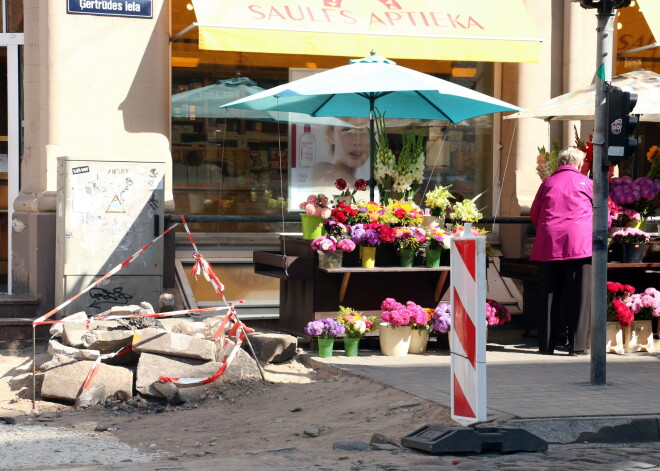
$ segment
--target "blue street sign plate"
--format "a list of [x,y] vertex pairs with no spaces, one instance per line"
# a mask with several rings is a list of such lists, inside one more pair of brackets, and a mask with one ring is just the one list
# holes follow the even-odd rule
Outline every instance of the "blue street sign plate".
[[67,0],[67,12],[71,14],[81,14],[124,17],[152,18],[152,0]]

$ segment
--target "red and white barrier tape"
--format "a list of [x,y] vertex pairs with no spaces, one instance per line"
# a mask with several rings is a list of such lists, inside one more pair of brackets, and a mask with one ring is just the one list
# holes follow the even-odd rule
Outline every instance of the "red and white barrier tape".
[[63,319],[59,320],[46,320],[39,322],[37,320],[32,323],[35,325],[45,325],[63,323],[84,323],[88,324],[95,321],[125,319],[145,317],[158,318],[163,318],[181,315],[218,311],[230,309],[233,304],[241,304],[245,302],[243,299],[238,301],[229,303],[228,306],[222,306],[173,311],[164,313],[121,315],[111,315],[86,319],[81,319],[80,321]]
[[224,286],[215,273],[210,263],[206,260],[204,258],[202,254],[198,252],[194,238],[186,222],[184,215],[180,215],[184,227],[190,242],[193,247],[193,258],[195,262],[191,270],[190,274],[195,276],[195,280],[201,274],[203,274],[204,278],[211,283],[216,293],[220,295],[226,303],[224,292]]
[[157,241],[177,226],[179,223],[175,223],[157,237],[131,256],[113,268],[103,276],[88,286],[80,292],[58,306],[34,321],[33,326],[39,325],[46,319],[50,317],[62,309],[93,288],[131,263],[143,253],[147,250]]
[[231,319],[234,323],[227,338],[223,344],[223,348],[227,345],[231,336],[236,336],[235,344],[229,354],[224,357],[220,367],[212,376],[204,378],[189,378],[159,377],[161,381],[184,385],[199,384],[204,384],[213,382],[219,378],[226,370],[237,354],[246,336],[246,332],[253,332],[253,329],[246,327],[243,323],[238,320],[235,311],[232,307],[213,338],[216,339],[221,335],[227,322]]

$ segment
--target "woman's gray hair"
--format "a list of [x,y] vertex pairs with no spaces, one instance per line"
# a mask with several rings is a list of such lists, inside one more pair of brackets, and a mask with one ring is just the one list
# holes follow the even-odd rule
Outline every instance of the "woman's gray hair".
[[583,151],[575,147],[570,147],[559,152],[557,164],[558,166],[571,165],[577,168],[581,165],[586,155]]

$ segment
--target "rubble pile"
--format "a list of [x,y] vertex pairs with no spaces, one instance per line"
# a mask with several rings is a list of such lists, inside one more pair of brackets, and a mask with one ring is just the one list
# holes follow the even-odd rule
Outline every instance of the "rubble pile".
[[[53,358],[38,368],[44,372],[41,390],[41,398],[75,403],[77,407],[86,407],[110,400],[124,402],[132,400],[136,395],[148,399],[162,399],[173,405],[201,398],[230,381],[234,383],[244,379],[261,378],[258,366],[246,351],[241,349],[223,374],[214,382],[205,384],[177,385],[160,381],[159,377],[182,378],[205,378],[213,376],[222,366],[222,361],[235,345],[233,341],[226,338],[232,325],[227,325],[223,334],[216,341],[212,340],[225,316],[210,317],[200,321],[187,317],[152,318],[146,317],[110,320],[96,319],[109,316],[127,316],[139,314],[153,314],[154,310],[149,303],[144,302],[139,305],[118,306],[89,319],[84,311],[65,317],[62,323],[52,325],[48,351]],[[272,346],[259,349],[266,350],[271,357],[282,356],[290,347],[277,348]],[[100,357],[101,361],[91,381],[84,391],[82,386]],[[112,354],[123,350],[129,353]]]

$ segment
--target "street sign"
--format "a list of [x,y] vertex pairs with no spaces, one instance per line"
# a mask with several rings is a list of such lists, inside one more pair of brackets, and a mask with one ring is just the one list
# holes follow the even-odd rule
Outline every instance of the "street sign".
[[152,0],[67,0],[67,13],[72,14],[80,14],[121,17],[152,18],[153,13],[152,8]]

